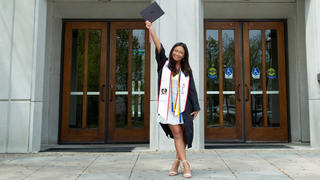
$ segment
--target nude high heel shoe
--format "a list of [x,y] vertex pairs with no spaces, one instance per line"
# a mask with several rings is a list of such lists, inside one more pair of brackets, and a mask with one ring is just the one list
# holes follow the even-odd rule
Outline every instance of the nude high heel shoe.
[[[173,164],[169,172],[169,176],[174,176],[178,174],[178,170],[180,165],[180,160],[176,159],[175,159]],[[177,166],[176,164],[177,168],[176,170],[174,166],[177,161],[178,161],[178,162]]]
[[[191,178],[192,177],[190,164],[189,163],[187,160],[183,160],[182,162],[185,166],[189,166],[190,172],[191,173],[185,173],[185,171],[184,172],[183,177],[186,178]],[[185,168],[183,169],[185,170]]]

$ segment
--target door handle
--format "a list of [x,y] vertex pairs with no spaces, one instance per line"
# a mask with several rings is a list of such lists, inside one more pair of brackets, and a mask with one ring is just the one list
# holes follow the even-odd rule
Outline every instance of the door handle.
[[100,91],[101,101],[104,102],[105,101],[104,96],[104,94],[105,84],[103,84],[100,89]]
[[110,91],[109,96],[109,101],[112,102],[113,100],[113,85],[110,85],[109,88],[109,93]]
[[245,101],[248,101],[249,99],[249,89],[247,84],[245,84],[246,92],[246,97]]
[[241,101],[240,96],[240,84],[238,84],[237,91],[237,100],[240,101]]

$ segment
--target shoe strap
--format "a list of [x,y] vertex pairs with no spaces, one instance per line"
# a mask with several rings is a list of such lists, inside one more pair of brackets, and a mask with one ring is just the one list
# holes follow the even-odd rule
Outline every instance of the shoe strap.
[[188,161],[187,160],[183,160],[182,163],[185,163],[183,162],[187,163],[190,168],[191,168],[191,167]]

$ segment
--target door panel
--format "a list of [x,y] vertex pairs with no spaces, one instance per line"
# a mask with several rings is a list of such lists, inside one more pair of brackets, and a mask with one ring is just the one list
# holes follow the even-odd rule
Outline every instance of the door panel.
[[223,23],[217,22],[215,23],[206,23],[205,40],[206,38],[205,47],[205,91],[205,113],[206,111],[205,120],[205,132],[206,140],[210,141],[225,140],[241,140],[242,136],[241,111],[241,72],[240,49],[240,24],[233,22]]
[[[205,71],[205,113],[205,137],[206,141],[288,141],[287,107],[285,67],[284,26],[283,22],[252,22],[242,23],[243,33],[240,39],[240,23],[234,22],[206,22],[205,25]],[[235,71],[230,73],[234,76],[229,76],[227,72],[228,68]],[[240,48],[243,43],[243,61],[241,60],[242,54]]]
[[149,139],[149,100],[150,62],[149,57],[150,45],[148,37],[148,33],[143,22],[113,22],[111,25],[111,48],[110,70],[109,103],[109,123],[108,142],[147,142]]
[[106,23],[80,22],[67,22],[65,25],[65,45],[64,56],[63,87],[62,109],[61,142],[95,142],[104,141],[105,127],[105,102],[104,98],[105,94],[106,74],[106,40],[107,28]]
[[286,84],[285,71],[284,40],[284,26],[282,22],[264,22],[262,23],[244,23],[244,47],[245,79],[245,93],[246,99],[245,104],[246,114],[246,136],[248,141],[288,141],[287,112]]

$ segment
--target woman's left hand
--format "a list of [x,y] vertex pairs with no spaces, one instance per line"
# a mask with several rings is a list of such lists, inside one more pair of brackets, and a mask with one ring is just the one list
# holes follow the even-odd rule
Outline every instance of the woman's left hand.
[[193,112],[189,115],[193,116],[193,118],[194,120],[200,111],[195,111]]

